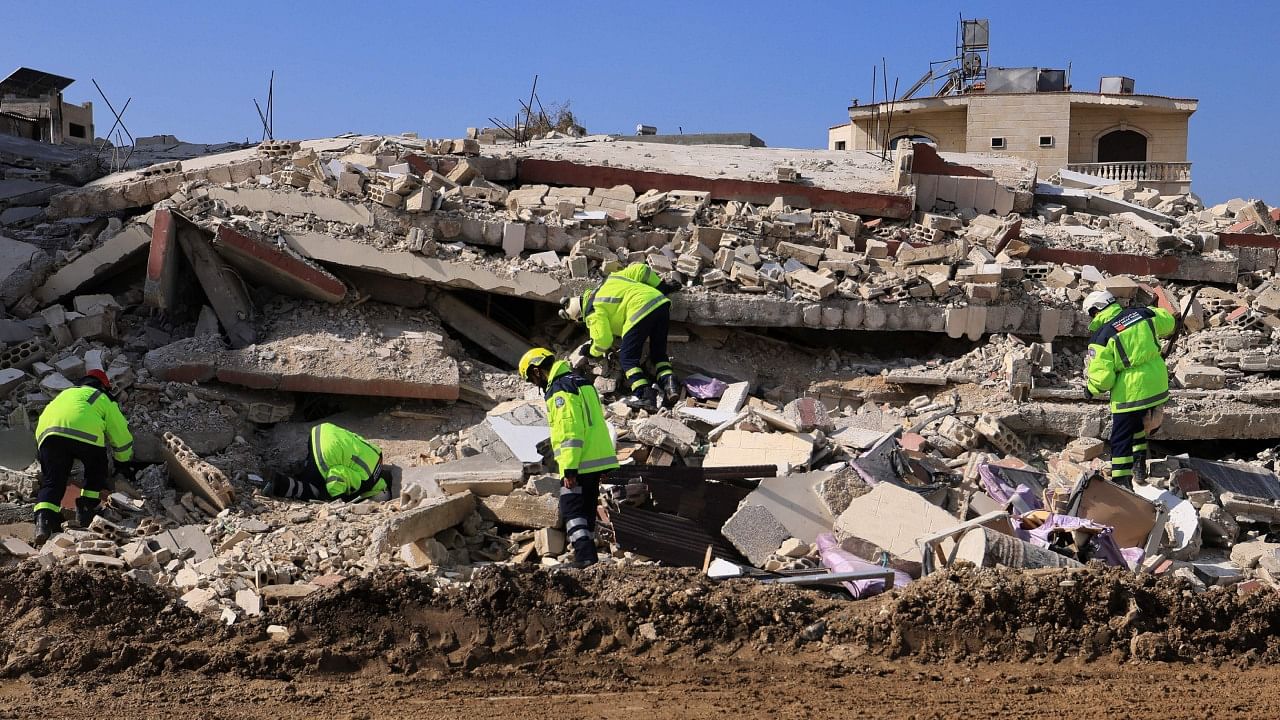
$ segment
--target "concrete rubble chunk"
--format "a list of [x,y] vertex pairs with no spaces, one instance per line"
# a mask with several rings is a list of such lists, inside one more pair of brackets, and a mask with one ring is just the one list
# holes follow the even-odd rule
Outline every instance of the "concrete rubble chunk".
[[346,296],[346,285],[323,269],[284,250],[275,244],[251,233],[238,230],[228,225],[221,225],[212,242],[213,247],[222,258],[254,282],[287,294],[332,303],[340,302]]
[[398,547],[425,538],[433,536],[446,529],[459,525],[472,513],[476,511],[476,499],[469,491],[440,498],[429,498],[417,507],[397,513],[387,524],[387,542],[389,546]]
[[785,526],[778,522],[769,509],[759,505],[749,504],[744,502],[722,527],[721,534],[756,566],[762,566],[780,545],[790,534]]
[[166,432],[162,438],[164,455],[170,478],[181,489],[195,493],[219,510],[226,509],[234,501],[234,489],[229,480],[222,471],[198,457],[179,436]]
[[683,423],[676,419],[662,416],[653,416],[636,421],[632,424],[632,431],[639,442],[652,446],[662,447],[682,455],[688,453],[697,442],[697,433]]
[[39,302],[46,304],[75,293],[89,282],[112,274],[140,257],[142,252],[148,245],[151,239],[151,228],[141,222],[134,222],[99,246],[64,265],[51,275],[32,293]]
[[482,516],[504,525],[535,529],[560,527],[559,502],[557,495],[531,495],[524,492],[514,492],[509,495],[480,498],[479,507]]

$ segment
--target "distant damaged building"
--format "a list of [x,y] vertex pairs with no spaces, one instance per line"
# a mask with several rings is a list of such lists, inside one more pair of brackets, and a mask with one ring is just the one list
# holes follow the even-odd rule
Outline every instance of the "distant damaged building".
[[94,138],[93,111],[92,103],[88,102],[78,105],[64,101],[62,93],[75,80],[21,66],[0,83],[0,133],[53,144],[91,144]]
[[920,80],[897,97],[861,106],[856,99],[848,109],[850,122],[829,128],[828,149],[878,152],[894,148],[899,139],[933,143],[942,152],[991,152],[1008,154],[1036,163],[1041,180],[1065,170],[1096,176],[1112,182],[1135,181],[1166,194],[1189,192],[1191,179],[1187,148],[1189,118],[1197,108],[1197,100],[1136,93],[1133,78],[1102,77],[1097,92],[1075,90],[1066,71],[1033,67],[987,67],[988,27],[987,20],[962,20],[954,59],[933,63]]

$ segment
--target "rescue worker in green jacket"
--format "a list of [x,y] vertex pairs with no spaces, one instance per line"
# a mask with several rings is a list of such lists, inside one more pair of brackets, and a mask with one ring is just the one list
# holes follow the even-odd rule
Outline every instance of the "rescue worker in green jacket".
[[1109,391],[1112,417],[1111,452],[1112,481],[1132,489],[1132,479],[1145,479],[1145,462],[1147,451],[1147,436],[1158,427],[1163,416],[1162,406],[1169,400],[1168,370],[1160,351],[1159,339],[1171,335],[1175,327],[1175,319],[1171,313],[1159,307],[1124,308],[1108,291],[1095,291],[1085,298],[1084,309],[1091,319],[1086,374],[1086,396],[1091,398]]
[[35,543],[40,544],[62,528],[61,504],[74,462],[80,460],[84,469],[84,485],[76,502],[76,520],[80,527],[87,527],[96,513],[109,473],[108,447],[122,473],[131,479],[136,475],[136,466],[130,462],[133,456],[133,439],[126,420],[110,392],[112,386],[103,370],[89,370],[79,385],[62,391],[42,411],[35,431],[42,477],[34,509]]
[[594,532],[600,484],[609,471],[619,467],[599,396],[591,382],[573,372],[568,362],[558,359],[546,348],[533,348],[521,358],[518,369],[522,378],[543,390],[551,435],[550,444],[562,478],[559,504],[568,542],[573,549],[575,566],[584,567],[598,561]]
[[280,475],[269,481],[263,489],[270,495],[301,500],[319,500],[371,498],[389,489],[391,475],[389,470],[383,466],[381,450],[357,434],[331,423],[322,423],[310,428],[307,455],[302,468],[296,475]]
[[566,319],[584,322],[590,335],[590,341],[584,346],[592,357],[601,358],[611,351],[618,341],[618,354],[627,386],[632,395],[623,401],[632,407],[656,410],[658,405],[657,390],[646,375],[641,364],[645,341],[649,342],[649,357],[654,369],[654,380],[661,389],[666,404],[674,404],[680,393],[680,384],[673,371],[667,351],[667,338],[670,322],[670,302],[665,293],[679,286],[668,286],[657,273],[644,263],[634,263],[622,270],[611,274],[598,288],[586,291],[581,297],[566,297],[561,315]]

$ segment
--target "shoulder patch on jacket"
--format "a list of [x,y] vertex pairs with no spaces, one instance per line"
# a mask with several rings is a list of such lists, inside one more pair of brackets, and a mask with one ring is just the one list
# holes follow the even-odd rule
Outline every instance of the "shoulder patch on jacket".
[[555,404],[557,408],[563,408],[565,404],[565,398],[562,396],[557,396],[555,399]]

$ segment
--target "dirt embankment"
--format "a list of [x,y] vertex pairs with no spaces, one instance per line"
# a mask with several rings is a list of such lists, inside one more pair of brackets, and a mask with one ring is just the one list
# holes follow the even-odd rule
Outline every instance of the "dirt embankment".
[[[20,567],[0,572],[0,650],[6,658],[0,677],[30,676],[78,682],[123,674],[142,678],[184,670],[273,680],[332,673],[427,674],[439,677],[496,666],[572,661],[594,656],[639,661],[647,659],[758,660],[776,656],[819,653],[834,659],[913,656],[922,660],[1123,659],[1266,663],[1280,661],[1280,596],[1264,592],[1241,598],[1230,592],[1193,593],[1179,581],[1094,569],[1083,572],[1038,574],[966,569],[943,573],[876,600],[854,603],[803,590],[743,582],[713,583],[688,570],[571,571],[550,573],[533,568],[495,567],[478,572],[469,586],[438,587],[430,578],[396,573],[342,584],[291,606],[268,609],[266,616],[230,627],[188,612],[164,593],[110,573]],[[293,635],[288,643],[272,642],[265,630],[271,623],[287,626]]]

